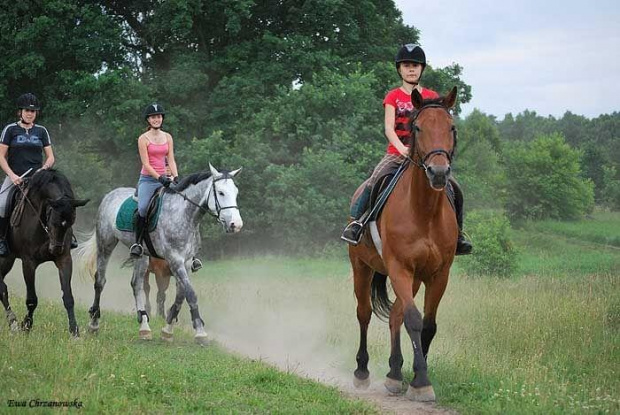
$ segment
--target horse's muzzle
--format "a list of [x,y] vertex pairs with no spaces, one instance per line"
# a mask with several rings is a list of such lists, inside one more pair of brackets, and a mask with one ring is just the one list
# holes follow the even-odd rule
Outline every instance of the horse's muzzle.
[[58,245],[51,243],[50,243],[48,247],[48,251],[49,251],[51,255],[55,256],[59,256],[63,254],[64,250],[64,244],[62,245]]
[[449,180],[451,173],[451,167],[448,165],[429,165],[426,170],[426,175],[429,180],[430,185],[434,190],[441,191],[445,188]]

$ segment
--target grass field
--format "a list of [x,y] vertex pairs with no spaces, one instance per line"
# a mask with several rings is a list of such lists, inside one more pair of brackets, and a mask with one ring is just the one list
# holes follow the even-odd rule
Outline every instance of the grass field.
[[[72,342],[67,337],[57,278],[40,278],[40,295],[55,298],[53,307],[46,303],[37,310],[34,332],[29,335],[8,333],[5,326],[0,332],[0,346],[5,352],[0,360],[2,399],[38,398],[47,399],[81,399],[88,410],[137,413],[189,412],[362,413],[374,410],[364,403],[346,401],[336,390],[294,376],[301,375],[346,389],[350,387],[359,335],[349,266],[346,261],[265,257],[208,263],[193,279],[209,333],[222,345],[251,359],[231,358],[218,347],[201,348],[192,344],[190,330],[184,330],[174,345],[138,342],[128,271],[112,267],[101,305],[127,314],[103,313],[100,336]],[[459,269],[457,260],[450,283],[439,310],[438,332],[429,355],[430,374],[440,405],[454,408],[463,413],[515,414],[620,413],[620,251],[585,236],[599,218],[592,220],[565,225],[573,229],[573,236],[544,224],[515,231],[513,237],[520,253],[519,273],[511,279],[469,277]],[[388,370],[389,338],[387,324],[372,319],[369,335],[370,368],[373,385],[380,385]],[[76,299],[87,306],[92,299],[92,282],[75,281]],[[411,380],[411,349],[403,334],[406,377]],[[12,292],[24,292],[14,270],[9,282]],[[610,216],[604,230],[620,226],[620,215]],[[180,327],[189,328],[187,308],[182,309]],[[84,328],[88,319],[83,308],[77,320]],[[160,319],[153,319],[154,331],[164,325]],[[23,316],[22,299],[13,307]],[[32,349],[39,351],[39,357],[27,357]]]

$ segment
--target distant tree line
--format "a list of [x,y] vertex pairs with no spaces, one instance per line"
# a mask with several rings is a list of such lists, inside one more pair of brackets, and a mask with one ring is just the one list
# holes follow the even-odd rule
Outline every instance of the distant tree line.
[[[275,251],[299,253],[319,252],[337,239],[348,215],[349,197],[385,152],[382,100],[386,91],[400,84],[392,59],[400,44],[420,41],[418,29],[405,25],[392,0],[296,0],[281,2],[254,0],[172,0],[167,2],[106,0],[43,0],[36,2],[0,2],[3,12],[0,18],[0,118],[6,122],[15,120],[14,99],[26,90],[37,94],[45,106],[39,120],[52,132],[58,165],[70,178],[78,195],[95,200],[89,207],[92,215],[103,195],[116,186],[135,186],[139,170],[136,140],[145,127],[141,114],[148,102],[160,102],[167,111],[164,128],[173,134],[181,175],[206,169],[209,162],[218,168],[245,168],[237,180],[245,229],[236,237],[226,237],[208,217],[204,222],[205,251],[215,253]],[[620,208],[619,155],[613,152],[620,116],[616,113],[591,120],[567,112],[562,119],[540,117],[529,111],[500,120],[476,111],[457,121],[460,140],[455,170],[465,189],[468,209],[488,208],[505,209],[511,218],[575,218],[590,210],[594,202]],[[471,88],[461,79],[462,69],[457,63],[443,68],[433,67],[433,50],[426,50],[430,65],[424,76],[424,85],[445,94],[454,84],[460,89],[456,115],[471,98]],[[526,204],[518,202],[525,189],[533,191]],[[549,200],[537,199],[552,192]]]

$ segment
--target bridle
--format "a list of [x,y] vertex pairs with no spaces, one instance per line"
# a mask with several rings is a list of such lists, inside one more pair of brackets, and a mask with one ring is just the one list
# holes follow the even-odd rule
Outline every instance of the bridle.
[[[219,223],[224,224],[224,222],[220,216],[222,211],[228,209],[239,209],[237,205],[233,205],[227,206],[222,207],[217,196],[217,192],[215,188],[215,183],[218,181],[229,179],[229,177],[223,176],[216,179],[214,178],[210,187],[206,198],[204,203],[202,204],[197,203],[190,199],[183,193],[178,191],[172,187],[169,187],[172,191],[181,196],[185,200],[191,204],[199,208],[203,213],[207,213],[216,219]],[[215,204],[215,213],[210,209],[208,208],[208,204],[209,196],[213,193],[214,200]]]
[[452,148],[449,152],[444,149],[434,149],[425,154],[421,152],[418,145],[417,133],[422,130],[415,124],[421,112],[428,108],[440,108],[446,111],[451,120],[453,118],[448,109],[444,105],[438,104],[429,104],[422,107],[414,116],[411,121],[412,131],[412,137],[414,149],[415,160],[408,156],[407,157],[411,162],[425,171],[429,170],[428,169],[427,161],[434,155],[445,155],[451,165],[457,145],[457,130],[453,123],[451,128],[453,139],[453,144]]
[[[28,196],[28,191],[24,189],[25,185],[18,185],[17,187],[20,191],[22,195],[22,200],[25,200],[30,206],[36,214],[37,219],[42,228],[45,232],[50,240],[51,244],[54,248],[59,248],[64,246],[64,241],[66,237],[66,231],[61,241],[55,240],[52,235],[49,228],[46,223],[41,220],[41,216],[38,210],[37,210]],[[49,211],[54,209],[49,204],[46,209],[46,220],[49,221]],[[27,179],[22,183],[27,184]],[[56,200],[63,199],[61,198]]]

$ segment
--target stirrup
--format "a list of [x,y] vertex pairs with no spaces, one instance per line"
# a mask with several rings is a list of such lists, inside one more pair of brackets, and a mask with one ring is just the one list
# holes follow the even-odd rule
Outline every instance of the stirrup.
[[144,251],[143,247],[138,243],[134,243],[130,248],[130,256],[135,258],[140,257],[143,255]]
[[191,272],[194,273],[201,269],[203,266],[202,261],[198,258],[193,258],[191,265]]
[[354,246],[358,245],[361,239],[364,224],[358,221],[359,220],[354,220],[347,225],[343,231],[340,238],[344,241]]

